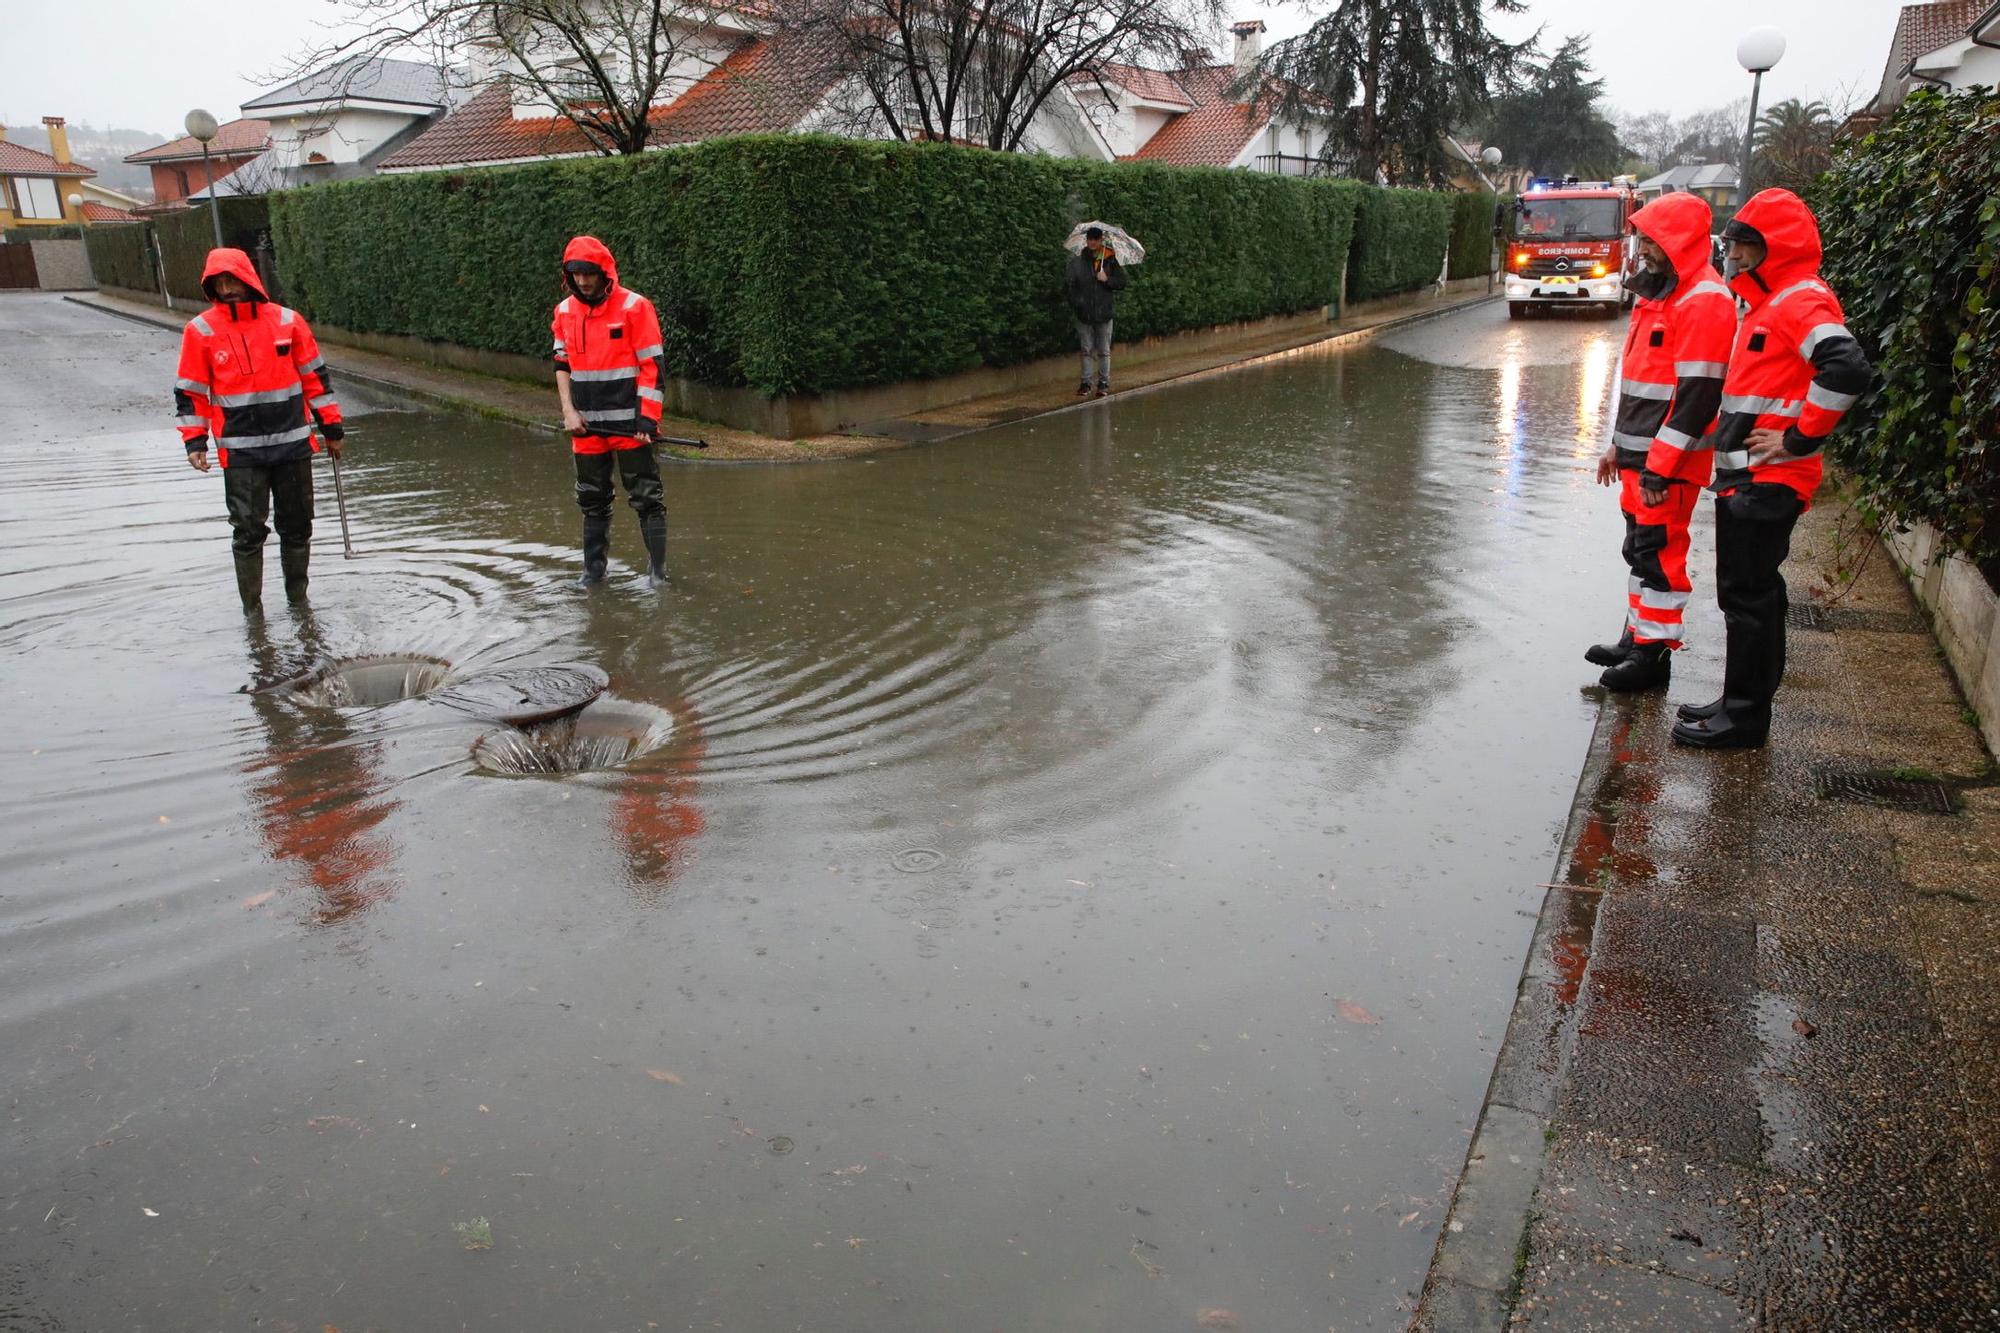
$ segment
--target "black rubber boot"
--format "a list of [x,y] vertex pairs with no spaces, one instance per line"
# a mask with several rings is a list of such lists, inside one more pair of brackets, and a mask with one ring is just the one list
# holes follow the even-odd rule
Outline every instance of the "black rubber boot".
[[1715,700],[1705,704],[1683,704],[1677,708],[1677,717],[1679,721],[1688,722],[1703,721],[1720,715],[1724,710],[1726,699],[1719,695]]
[[237,587],[244,611],[248,613],[260,612],[262,608],[261,595],[263,572],[263,555],[260,551],[252,554],[236,554],[234,558]]
[[1629,624],[1616,643],[1595,645],[1588,649],[1584,655],[1587,662],[1604,667],[1614,667],[1623,662],[1633,649],[1633,634]]
[[608,516],[601,518],[586,516],[583,521],[583,570],[577,581],[577,586],[586,588],[605,581],[607,567],[610,533],[610,520]]
[[1664,644],[1636,645],[1626,659],[1602,672],[1599,683],[1606,688],[1618,692],[1636,692],[1665,688],[1670,681],[1672,652]]
[[293,604],[305,602],[307,596],[310,547],[280,546],[281,563],[287,600]]
[[648,588],[657,590],[669,586],[665,560],[666,538],[666,524],[664,516],[655,518],[641,521],[641,531],[649,562],[646,578]]
[[1672,738],[1679,744],[1702,749],[1762,748],[1766,743],[1769,727],[1768,720],[1762,723],[1733,721],[1725,710],[1711,717],[1677,723],[1672,730]]

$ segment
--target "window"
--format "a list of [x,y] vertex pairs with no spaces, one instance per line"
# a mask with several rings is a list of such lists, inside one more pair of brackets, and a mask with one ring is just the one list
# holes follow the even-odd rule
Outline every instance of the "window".
[[13,179],[14,210],[17,216],[24,219],[60,220],[63,216],[60,195],[55,181],[48,178],[18,177]]

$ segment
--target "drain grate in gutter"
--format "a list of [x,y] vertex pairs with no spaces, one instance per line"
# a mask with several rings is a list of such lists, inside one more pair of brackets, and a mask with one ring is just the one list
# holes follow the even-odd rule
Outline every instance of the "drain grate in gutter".
[[1814,790],[1820,798],[1838,800],[1920,812],[1950,815],[1956,813],[1956,803],[1950,788],[1940,780],[1905,778],[1886,773],[1824,765],[1813,769]]
[[1816,605],[1808,603],[1790,603],[1786,615],[1786,623],[1790,628],[1812,631],[1831,632],[1834,627],[1825,610]]

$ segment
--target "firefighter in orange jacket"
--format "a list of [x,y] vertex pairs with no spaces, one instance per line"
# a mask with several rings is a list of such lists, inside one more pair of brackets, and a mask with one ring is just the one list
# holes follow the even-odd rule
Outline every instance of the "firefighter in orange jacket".
[[653,447],[662,413],[665,368],[662,332],[655,308],[647,298],[620,285],[612,253],[595,237],[579,236],[569,242],[563,256],[563,281],[570,293],[556,306],[552,322],[553,357],[564,424],[572,439],[577,501],[583,513],[583,570],[578,586],[588,587],[605,579],[610,535],[614,464],[639,523],[648,558],[647,586],[664,587],[666,523],[662,483]]
[[1613,691],[1661,689],[1669,682],[1672,652],[1682,646],[1685,609],[1692,586],[1687,567],[1690,521],[1699,491],[1711,478],[1711,439],[1736,321],[1735,302],[1711,263],[1711,209],[1698,195],[1672,192],[1645,206],[1632,219],[1646,263],[1630,284],[1638,297],[1624,349],[1620,399],[1613,440],[1599,460],[1597,475],[1603,485],[1619,478],[1626,533],[1623,552],[1628,568],[1628,620],[1618,643],[1591,647],[1585,658],[1606,668],[1599,681]]
[[286,595],[294,603],[306,598],[313,513],[312,455],[318,447],[312,424],[337,456],[343,439],[340,410],[331,392],[326,367],[308,323],[294,311],[270,301],[247,254],[237,248],[212,249],[203,270],[202,289],[213,303],[184,326],[174,397],[178,424],[190,465],[202,473],[212,469],[207,450],[212,436],[222,468],[240,601],[247,612],[260,611],[266,522],[274,509]]
[[1848,328],[1837,297],[1818,274],[1823,248],[1815,219],[1805,203],[1789,191],[1771,188],[1751,198],[1725,227],[1732,289],[1748,304],[1730,358],[1716,437],[1717,594],[1727,627],[1727,657],[1722,696],[1707,705],[1683,706],[1673,734],[1677,742],[1705,749],[1763,746],[1785,663],[1786,586],[1781,573],[1794,525],[1823,479],[1822,447],[1840,419],[1871,383],[1872,369]]

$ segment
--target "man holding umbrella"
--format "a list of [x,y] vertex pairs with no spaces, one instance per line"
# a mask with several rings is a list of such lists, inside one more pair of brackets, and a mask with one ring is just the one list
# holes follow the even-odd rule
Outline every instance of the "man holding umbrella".
[[1110,393],[1110,364],[1115,294],[1124,288],[1127,281],[1113,237],[1107,233],[1124,234],[1099,222],[1081,224],[1072,233],[1067,244],[1073,255],[1065,268],[1066,297],[1076,318],[1081,356],[1081,372],[1078,397],[1090,395],[1094,368],[1096,396],[1103,397]]

